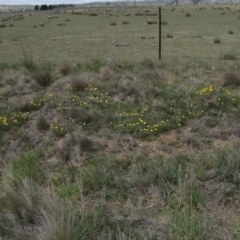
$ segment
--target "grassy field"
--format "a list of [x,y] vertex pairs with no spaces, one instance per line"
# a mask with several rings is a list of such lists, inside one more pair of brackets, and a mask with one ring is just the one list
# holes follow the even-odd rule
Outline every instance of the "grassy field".
[[[13,20],[13,14],[3,14],[1,19],[12,18],[2,22],[8,26],[0,29],[1,44],[0,83],[0,239],[42,240],[117,239],[185,239],[190,240],[223,239],[240,239],[240,220],[239,215],[240,193],[240,156],[239,152],[240,142],[240,63],[237,46],[239,5],[203,5],[193,6],[163,7],[163,60],[158,62],[157,43],[157,24],[146,24],[147,18],[157,22],[157,16],[136,16],[135,13],[156,14],[158,9],[152,6],[137,8],[77,9],[55,14],[48,12],[34,12],[20,20]],[[115,47],[113,42],[131,44],[125,47]],[[94,12],[99,16],[88,16]],[[57,22],[68,25],[57,26]],[[118,25],[110,25],[114,20]],[[105,16],[114,12],[114,16]],[[129,24],[121,23],[129,20]]]
[[[143,59],[147,56],[154,60],[158,60],[158,6],[142,6],[140,7],[134,7],[86,8],[61,11],[34,11],[30,13],[14,13],[2,13],[0,16],[0,21],[8,27],[0,28],[1,32],[0,38],[1,38],[0,50],[2,54],[1,61],[16,61],[23,52],[29,52],[37,59],[47,59],[47,60],[60,63],[66,60],[73,61],[89,60],[96,58],[108,58],[114,60],[138,60]],[[162,6],[162,50],[163,58],[184,57],[208,58],[218,59],[223,55],[230,52],[235,53],[239,51],[239,17],[240,5],[215,5],[193,6],[185,5],[187,6],[170,7]],[[128,47],[115,47],[115,44],[129,43]],[[145,23],[150,19],[157,24],[149,24]],[[216,38],[220,40],[220,44],[213,44]]]

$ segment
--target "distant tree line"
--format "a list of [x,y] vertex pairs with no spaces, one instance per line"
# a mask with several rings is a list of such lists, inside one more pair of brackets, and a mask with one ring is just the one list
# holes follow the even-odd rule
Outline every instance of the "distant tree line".
[[35,5],[34,9],[37,11],[40,10],[42,11],[47,10],[51,10],[57,8],[71,7],[75,7],[74,6],[73,4],[65,4],[49,5],[44,4],[42,5]]

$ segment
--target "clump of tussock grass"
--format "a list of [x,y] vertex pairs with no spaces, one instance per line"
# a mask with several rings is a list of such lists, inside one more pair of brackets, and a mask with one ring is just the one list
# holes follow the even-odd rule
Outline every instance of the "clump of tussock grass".
[[209,128],[213,128],[217,126],[219,124],[219,120],[218,119],[213,117],[212,118],[208,117],[210,118],[207,118],[204,124],[205,126]]
[[104,66],[106,67],[102,67],[100,70],[100,72],[99,76],[100,80],[109,80],[113,77],[114,73],[110,68],[109,66]]
[[71,82],[70,85],[72,90],[75,91],[84,91],[89,85],[88,81],[82,76],[75,76],[71,78]]
[[[45,240],[58,239],[65,240],[70,239],[74,240],[85,239],[85,240],[93,238],[97,229],[98,229],[94,223],[93,225],[93,219],[91,215],[87,214],[84,215],[79,213],[80,212],[74,210],[62,200],[55,197],[55,199],[50,198],[49,200],[45,200],[47,208],[41,208],[41,214],[42,216],[40,220],[40,226],[38,232],[38,240]],[[50,204],[47,202],[50,201]]]
[[194,211],[184,210],[182,211],[178,211],[173,214],[169,220],[167,224],[167,234],[168,238],[173,239],[182,239],[187,238],[190,236],[194,239],[211,239],[213,234],[213,227],[209,218],[206,214],[202,214]]
[[[30,71],[34,69],[35,69],[36,66],[34,60],[33,53],[29,50],[23,50],[22,55],[22,64],[26,69]],[[14,40],[15,42],[15,39]]]
[[140,71],[138,75],[140,79],[144,80],[145,81],[150,81],[148,80],[155,82],[157,82],[159,80],[159,76],[157,72],[155,72],[157,71],[150,68],[148,69],[144,69],[141,71]]
[[44,27],[44,24],[42,23],[39,24],[40,27]]
[[79,144],[78,142],[80,149],[84,152],[91,152],[96,150],[96,148],[93,141],[87,137],[81,137],[79,140]]
[[167,25],[169,23],[165,21],[163,21],[162,20],[161,25]]
[[8,26],[5,24],[0,24],[0,28],[6,28]]
[[122,20],[122,24],[127,25],[125,24],[129,24],[129,21],[124,20],[123,22]]
[[215,38],[214,41],[215,44],[220,44],[221,42],[219,38]]
[[231,35],[235,34],[234,33],[234,31],[230,30],[227,32]]
[[152,99],[157,97],[160,96],[161,92],[159,89],[159,88],[151,86],[149,87],[145,90],[145,94],[147,99]]
[[228,53],[226,54],[224,54],[222,58],[224,60],[229,60],[233,61],[237,60],[237,58],[234,54]]
[[111,27],[112,26],[116,26],[118,24],[115,22],[110,22]]
[[71,20],[69,19],[65,19],[66,22],[69,22]]
[[35,105],[34,107],[31,103],[31,100],[27,99],[23,101],[23,103],[22,101],[20,105],[16,106],[16,110],[19,110],[21,112],[30,112],[34,110],[35,110]]
[[167,34],[166,37],[169,38],[173,38],[173,35],[169,34]]
[[154,68],[154,64],[153,60],[149,58],[147,58],[143,59],[143,61],[141,63],[142,66],[148,68],[149,69],[153,69]]
[[36,123],[39,130],[41,131],[45,131],[49,130],[50,126],[46,119],[42,116],[44,115],[40,115],[38,118]]
[[74,71],[74,67],[67,62],[66,62],[60,67],[59,71],[61,75],[62,74],[64,76],[66,76],[73,73]]
[[106,61],[104,59],[100,59],[99,58],[95,59],[90,60],[92,61],[82,63],[78,63],[76,66],[76,72],[80,72],[85,71],[90,72],[99,73],[101,68],[106,65]]
[[71,152],[71,141],[68,139],[64,139],[64,140],[61,146],[57,149],[59,154],[61,158],[65,163],[69,161],[70,160]]
[[[38,189],[37,185],[33,182],[27,179],[22,179],[16,183],[14,176],[10,176],[8,170],[8,176],[4,175],[3,186],[4,196],[2,199],[2,203],[1,208],[3,208],[4,212],[3,218],[5,223],[0,223],[5,225],[4,227],[10,229],[10,235],[14,236],[18,238],[20,236],[16,236],[24,230],[24,226],[33,225],[37,223],[38,208],[37,208],[39,201]],[[12,226],[13,223],[15,226],[13,229]]]
[[225,72],[223,75],[223,85],[224,87],[231,86],[240,86],[240,73],[236,72]]
[[36,67],[31,73],[32,77],[36,82],[38,85],[45,88],[49,86],[54,82],[55,78],[53,73],[53,69],[51,65],[47,64],[41,64],[41,65]]
[[191,14],[189,13],[184,14],[187,16],[185,17],[191,17]]
[[[5,229],[5,235],[14,239],[33,239],[46,240],[57,239],[66,240],[71,239],[75,240],[82,239],[91,239],[95,234],[97,229],[98,229],[94,223],[94,219],[89,213],[83,214],[81,209],[74,209],[66,202],[57,197],[55,193],[46,193],[35,183],[27,179],[21,179],[17,180],[13,174],[9,175],[10,171],[4,172],[3,183],[3,189],[4,195],[1,200],[1,230]],[[32,230],[27,232],[28,228]]]

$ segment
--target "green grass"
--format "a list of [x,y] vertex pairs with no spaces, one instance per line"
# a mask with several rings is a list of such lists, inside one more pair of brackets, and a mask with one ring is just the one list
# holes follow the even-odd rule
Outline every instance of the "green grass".
[[[14,20],[14,26],[1,29],[1,42],[0,49],[4,57],[0,66],[0,167],[0,236],[9,239],[174,239],[212,239],[237,238],[239,234],[239,171],[240,165],[238,149],[240,145],[239,110],[239,61],[235,47],[238,31],[236,14],[240,7],[231,4],[232,12],[226,10],[225,16],[221,15],[223,6],[213,4],[199,7],[194,6],[162,7],[163,22],[168,23],[162,26],[162,37],[171,32],[173,39],[162,38],[164,58],[158,62],[156,49],[158,24],[146,24],[147,18],[157,22],[157,8],[153,6],[96,8],[72,12],[69,8],[66,13],[36,12],[34,16],[25,16],[23,20]],[[131,44],[127,47],[114,47],[113,41]],[[217,35],[221,41],[220,45],[212,43]],[[23,34],[22,28],[29,29],[29,35]],[[234,30],[234,35],[228,33],[228,29]],[[57,26],[62,21],[68,25]],[[128,19],[130,24],[121,24]],[[40,21],[44,24],[40,31]],[[109,22],[117,22],[112,27]],[[141,39],[143,31],[146,39]],[[10,57],[14,48],[14,58]],[[186,18],[185,12],[192,15]],[[9,52],[4,51],[8,46]],[[31,227],[32,231],[25,231]]]

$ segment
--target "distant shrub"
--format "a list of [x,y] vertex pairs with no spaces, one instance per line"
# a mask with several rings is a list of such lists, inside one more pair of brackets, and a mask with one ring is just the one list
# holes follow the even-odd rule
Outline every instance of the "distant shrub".
[[98,14],[96,13],[89,13],[89,16],[98,16]]
[[187,16],[185,17],[191,17],[191,14],[189,13],[184,14]]
[[170,34],[166,34],[168,35],[165,37],[169,38],[173,38],[174,37]]
[[235,34],[234,33],[234,31],[230,30],[227,32],[231,35]]
[[215,38],[214,41],[215,44],[220,44],[220,39],[219,38]]
[[146,23],[150,25],[154,24],[158,24],[157,23],[155,20],[149,19],[148,19]]
[[4,28],[7,27],[6,24],[0,24],[0,28]]
[[44,24],[42,23],[40,23],[39,26],[44,27]]
[[163,21],[162,20],[161,25],[167,25],[169,23],[165,21]]
[[115,26],[113,25],[117,25],[117,23],[115,22],[110,22],[110,25]]
[[123,24],[129,24],[129,21],[124,20],[122,23]]
[[71,20],[69,19],[65,19],[66,22],[67,20],[67,22]]
[[14,25],[13,24],[9,24],[9,27],[13,27]]

